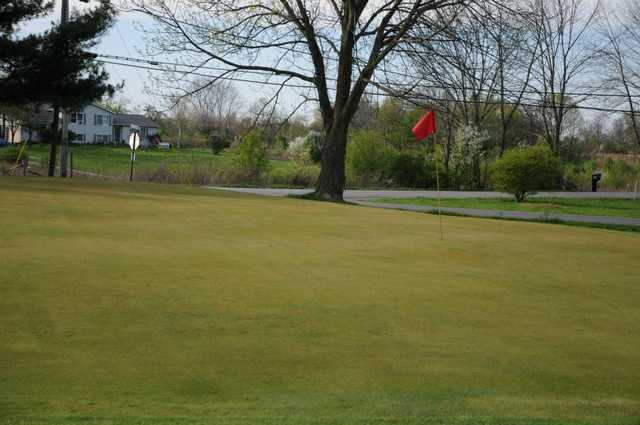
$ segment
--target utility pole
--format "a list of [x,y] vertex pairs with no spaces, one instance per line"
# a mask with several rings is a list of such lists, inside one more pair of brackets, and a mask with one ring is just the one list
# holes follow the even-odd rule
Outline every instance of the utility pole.
[[[69,113],[67,109],[63,109],[62,126],[62,140],[60,152],[60,177],[67,177],[67,170],[69,147],[69,133],[68,129],[69,121]],[[69,0],[62,0],[61,17],[61,25],[67,24],[69,20]],[[55,114],[55,107],[54,112]]]

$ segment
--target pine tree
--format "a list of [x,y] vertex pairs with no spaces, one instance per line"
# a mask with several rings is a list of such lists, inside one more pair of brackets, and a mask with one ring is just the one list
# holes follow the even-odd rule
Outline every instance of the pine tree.
[[[104,34],[113,23],[115,15],[115,11],[109,0],[101,0],[99,7],[85,13],[74,13],[68,23],[56,26],[40,34],[33,34],[20,38],[16,37],[16,28],[19,23],[48,12],[51,8],[51,4],[44,4],[42,0],[11,0],[6,4],[0,5],[0,103],[18,105],[27,103],[48,104],[58,105],[63,108],[75,108],[100,98],[104,95],[113,93],[114,87],[108,84],[108,75],[88,50],[96,44],[99,37]],[[49,175],[54,175],[59,129],[58,114],[54,113],[50,154]]]

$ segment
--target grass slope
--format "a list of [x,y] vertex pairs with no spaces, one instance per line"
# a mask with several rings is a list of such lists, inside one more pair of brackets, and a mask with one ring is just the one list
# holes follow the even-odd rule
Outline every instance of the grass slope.
[[[224,152],[219,155],[213,155],[210,149],[204,148],[184,148],[179,150],[175,149],[169,150],[148,149],[138,151],[136,155],[136,171],[156,170],[160,165],[184,167],[203,166],[218,168],[231,167],[233,156],[232,152]],[[130,165],[130,150],[125,146],[79,145],[73,145],[74,167],[78,170],[111,176],[128,176]],[[32,146],[30,156],[37,161],[45,162],[48,157],[49,145],[42,144]],[[293,167],[292,163],[286,161],[272,160],[271,165],[275,168],[282,168]]]
[[288,199],[269,199],[176,186],[134,185],[96,181],[0,178],[0,293],[0,424],[382,424],[390,423],[517,424],[639,424],[640,415],[640,289],[638,273],[640,237],[634,234],[527,223],[445,217],[447,241],[438,242],[437,216]]
[[[605,216],[640,218],[640,200],[607,198],[597,199],[543,198],[530,198],[525,202],[517,203],[512,199],[488,198],[446,198],[442,200],[442,207],[490,209],[508,211],[546,212],[559,214]],[[432,206],[438,206],[438,200],[433,198],[384,198],[375,200],[381,202],[415,205]]]

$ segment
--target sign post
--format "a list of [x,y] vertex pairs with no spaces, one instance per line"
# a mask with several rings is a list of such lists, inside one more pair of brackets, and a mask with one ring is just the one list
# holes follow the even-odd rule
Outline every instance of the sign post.
[[139,135],[138,130],[132,127],[132,132],[129,138],[128,144],[129,144],[131,151],[130,177],[130,181],[133,181],[134,171],[134,164],[136,156],[136,151],[140,144],[140,139]]

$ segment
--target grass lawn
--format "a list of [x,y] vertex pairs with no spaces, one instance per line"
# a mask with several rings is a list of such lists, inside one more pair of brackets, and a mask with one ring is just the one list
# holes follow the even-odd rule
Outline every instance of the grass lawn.
[[437,216],[292,199],[265,198],[193,188],[117,182],[4,177],[0,185],[0,424],[390,424],[640,424],[640,236],[636,234],[532,223],[445,217],[447,240],[440,243]]
[[[511,199],[489,198],[464,198],[460,199],[448,198],[442,200],[442,207],[461,208],[472,208],[511,211],[545,212],[562,214],[625,217],[640,218],[640,200],[622,199],[577,199],[555,198],[529,198],[526,202],[518,203]],[[374,200],[380,202],[428,206],[438,206],[438,200],[434,198],[386,198]]]
[[[152,149],[138,151],[136,155],[136,170],[140,171],[154,169],[161,165],[182,165],[186,166],[193,165],[202,165],[221,168],[230,166],[234,155],[228,151],[214,156],[209,148],[183,148],[181,149],[164,150]],[[74,168],[78,170],[111,176],[128,176],[130,164],[130,150],[127,146],[74,145],[72,148],[74,156]],[[32,147],[30,156],[37,161],[46,161],[49,153],[49,145],[39,144]],[[294,167],[293,163],[286,161],[272,160],[271,164],[273,168]]]

